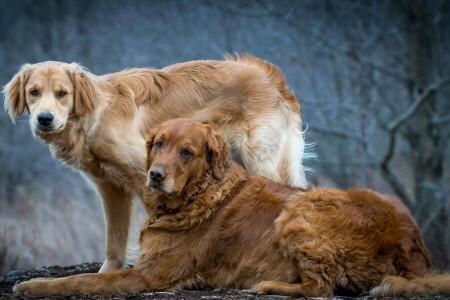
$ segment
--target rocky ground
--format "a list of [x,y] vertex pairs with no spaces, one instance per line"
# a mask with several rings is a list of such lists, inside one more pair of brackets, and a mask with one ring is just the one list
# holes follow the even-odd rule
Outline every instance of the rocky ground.
[[[205,300],[210,299],[250,299],[273,300],[288,299],[300,299],[296,298],[273,295],[258,295],[250,291],[222,289],[216,290],[206,290],[200,291],[186,290],[175,292],[157,292],[119,296],[106,297],[94,296],[72,296],[67,299],[159,299],[175,299],[179,300],[184,299],[186,300],[197,299]],[[22,297],[17,297],[13,295],[12,288],[16,283],[38,277],[60,277],[83,273],[88,273],[97,272],[100,267],[101,263],[83,263],[78,265],[63,267],[58,266],[44,267],[36,269],[25,269],[12,271],[3,276],[0,276],[0,299],[25,299]],[[335,299],[351,300],[356,299],[362,299],[369,300],[374,298],[368,297],[364,297],[356,298],[342,292]],[[433,297],[434,300],[448,300],[450,297]],[[49,299],[55,299],[59,297],[46,298]]]

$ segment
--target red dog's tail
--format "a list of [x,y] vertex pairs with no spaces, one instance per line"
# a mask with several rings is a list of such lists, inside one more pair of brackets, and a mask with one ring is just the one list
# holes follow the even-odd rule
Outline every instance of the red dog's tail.
[[389,276],[383,279],[382,283],[377,287],[371,290],[371,296],[378,297],[395,297],[404,296],[409,297],[434,296],[441,296],[450,295],[450,274],[444,274],[440,275],[434,274],[430,274],[424,277],[418,277],[410,280],[402,277],[394,276]]

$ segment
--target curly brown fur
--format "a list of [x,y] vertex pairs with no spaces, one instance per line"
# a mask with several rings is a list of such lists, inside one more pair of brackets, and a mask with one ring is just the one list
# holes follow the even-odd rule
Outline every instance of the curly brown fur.
[[[405,206],[396,199],[367,190],[357,189],[346,191],[330,189],[316,189],[308,191],[281,184],[257,175],[249,175],[237,164],[225,158],[229,149],[224,139],[213,126],[179,118],[163,124],[154,131],[147,144],[149,177],[148,186],[157,194],[150,194],[145,203],[152,213],[141,232],[141,254],[134,269],[102,274],[87,274],[58,279],[43,279],[18,284],[16,293],[29,296],[48,295],[97,294],[106,295],[161,290],[174,290],[186,288],[251,288],[259,292],[293,296],[332,297],[336,288],[343,288],[359,293],[371,290],[374,296],[417,296],[449,294],[450,275],[430,275],[430,258],[418,228]],[[155,185],[152,178],[161,181],[150,173],[155,169],[166,172],[164,180],[175,181],[170,185]],[[214,175],[217,164],[223,166]]]

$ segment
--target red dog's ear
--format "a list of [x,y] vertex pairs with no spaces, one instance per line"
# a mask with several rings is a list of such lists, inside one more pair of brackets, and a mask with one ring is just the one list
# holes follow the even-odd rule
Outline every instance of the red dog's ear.
[[73,68],[67,72],[72,82],[74,89],[74,110],[77,115],[81,117],[86,115],[90,115],[94,112],[98,97],[98,91],[93,79],[89,78],[89,75],[86,70],[76,63],[69,64]]
[[151,153],[153,146],[155,138],[160,129],[161,129],[162,125],[158,125],[158,126],[150,130],[150,132],[148,137],[146,140],[147,159],[146,162],[146,169],[147,171],[150,169],[152,162],[153,158],[151,155]]
[[10,118],[14,123],[16,118],[20,117],[25,111],[26,105],[25,86],[28,80],[31,71],[30,66],[32,65],[26,64],[21,69],[12,79],[9,83],[4,86],[3,92],[5,96],[4,105],[5,110],[9,115]]
[[229,160],[230,147],[228,143],[225,139],[223,135],[218,131],[217,127],[210,123],[204,122],[203,124],[207,127],[206,144],[208,158],[211,168],[212,172],[212,176],[217,180],[222,180]]

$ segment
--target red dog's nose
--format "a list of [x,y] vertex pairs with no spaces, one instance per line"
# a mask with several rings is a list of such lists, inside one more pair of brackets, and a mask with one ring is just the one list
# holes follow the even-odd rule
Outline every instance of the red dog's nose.
[[159,182],[163,181],[166,177],[167,175],[165,171],[160,167],[155,167],[150,170],[150,176],[151,180],[155,182]]

